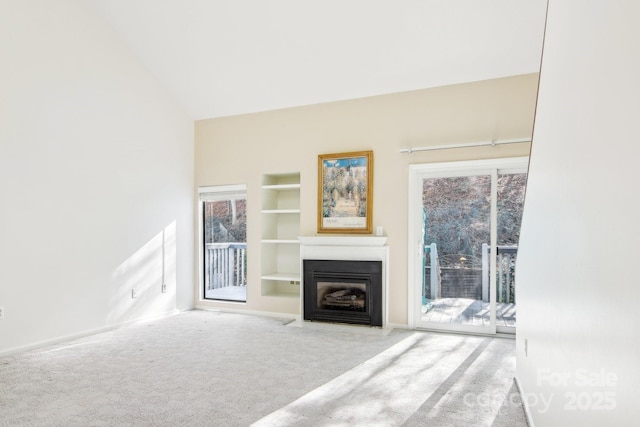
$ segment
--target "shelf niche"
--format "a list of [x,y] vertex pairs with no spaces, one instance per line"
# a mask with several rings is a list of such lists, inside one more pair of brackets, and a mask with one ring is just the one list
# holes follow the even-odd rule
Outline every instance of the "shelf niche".
[[262,175],[261,230],[261,295],[266,296],[300,298],[300,247],[298,238],[300,227],[300,173]]

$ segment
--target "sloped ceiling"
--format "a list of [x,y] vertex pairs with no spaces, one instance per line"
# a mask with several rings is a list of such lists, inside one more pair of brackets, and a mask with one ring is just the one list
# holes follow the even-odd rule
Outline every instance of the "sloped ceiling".
[[87,0],[115,31],[138,58],[157,78],[195,120],[383,94],[535,72],[539,69],[547,0],[180,0]]

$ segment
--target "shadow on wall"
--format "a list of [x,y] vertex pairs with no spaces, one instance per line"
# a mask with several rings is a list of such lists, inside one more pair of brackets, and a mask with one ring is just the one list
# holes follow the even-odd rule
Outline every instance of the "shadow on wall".
[[173,221],[116,268],[111,277],[111,287],[107,323],[112,325],[156,316],[172,312],[176,309],[176,222]]

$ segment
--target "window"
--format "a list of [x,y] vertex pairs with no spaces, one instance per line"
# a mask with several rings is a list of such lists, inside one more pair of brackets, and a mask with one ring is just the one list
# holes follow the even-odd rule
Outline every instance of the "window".
[[202,249],[201,253],[202,277],[201,281],[203,299],[246,302],[247,266],[246,239],[247,220],[246,199],[246,185],[202,187],[198,191],[201,216],[200,223]]

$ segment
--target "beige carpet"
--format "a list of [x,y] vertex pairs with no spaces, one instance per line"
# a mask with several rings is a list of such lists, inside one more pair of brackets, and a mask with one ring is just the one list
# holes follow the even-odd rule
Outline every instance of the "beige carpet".
[[387,336],[376,329],[327,325],[298,327],[278,319],[205,311],[192,311],[152,322],[142,323],[57,345],[0,358],[0,426],[397,426],[527,426],[519,397],[513,383],[515,365],[514,340],[395,330]]

